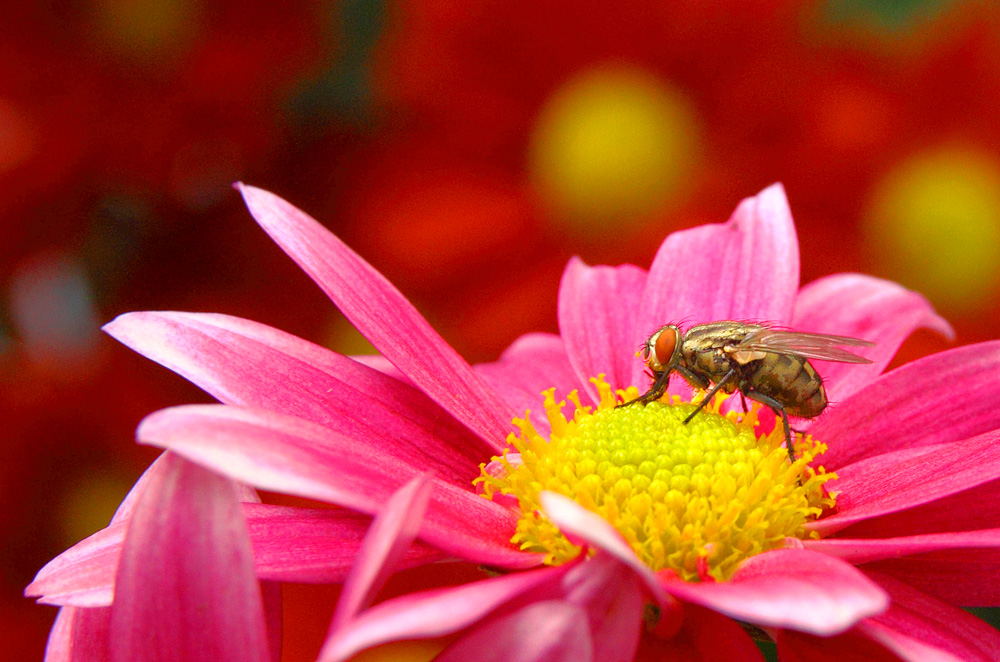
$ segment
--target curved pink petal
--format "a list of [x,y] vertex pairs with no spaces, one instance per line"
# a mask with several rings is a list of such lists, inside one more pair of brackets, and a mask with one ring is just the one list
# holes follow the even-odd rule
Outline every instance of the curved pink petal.
[[589,382],[590,378],[602,374],[613,389],[624,389],[632,384],[632,374],[636,361],[634,354],[641,341],[633,326],[638,312],[646,281],[645,270],[629,264],[618,266],[589,266],[574,256],[569,262],[562,277],[558,299],[558,310],[560,334],[566,344],[569,360],[580,382],[595,396],[597,391]]
[[856,565],[884,559],[890,559],[917,554],[946,550],[990,549],[1000,550],[1000,528],[982,530],[928,534],[902,537],[874,539],[854,538],[830,538],[815,540],[807,539],[802,541],[803,548],[831,555]]
[[692,604],[686,604],[684,608],[684,619],[679,631],[673,637],[662,639],[651,636],[641,638],[637,660],[670,660],[674,662],[764,662],[764,657],[745,630],[733,620],[714,611]]
[[897,579],[946,603],[957,606],[988,607],[1000,604],[1000,584],[997,580],[1000,575],[1000,550],[994,549],[966,549],[944,550],[912,555],[906,557],[872,562],[861,567],[867,572],[875,572]]
[[[1000,477],[1000,429],[958,442],[900,450],[859,461],[837,470],[838,478],[827,483],[827,489],[838,494],[836,514],[805,525],[810,529],[827,535],[864,520],[897,512],[944,498]],[[981,522],[979,526],[990,526],[990,522]]]
[[484,623],[451,645],[435,658],[435,662],[465,662],[469,660],[480,662],[586,662],[596,659],[588,630],[586,613],[578,606],[560,600],[550,600],[531,604],[519,610]]
[[540,494],[539,501],[546,515],[571,542],[603,551],[634,572],[658,603],[665,604],[670,602],[669,598],[665,595],[658,580],[652,570],[639,559],[633,550],[617,530],[606,520],[597,514],[585,509],[573,500],[561,494],[549,491],[545,491]]
[[412,305],[391,283],[319,223],[284,200],[266,191],[239,183],[237,186],[254,218],[272,238],[323,290],[351,322],[371,343],[429,396],[498,451],[502,448],[515,412],[474,372],[466,361],[445,342]]
[[175,456],[166,459],[170,470],[147,484],[133,513],[117,573],[115,599],[112,609],[110,639],[114,661],[213,659],[267,662],[270,656],[262,593],[254,573],[250,546],[237,493],[232,482]]
[[734,618],[767,627],[788,628],[825,636],[842,632],[864,618],[885,610],[888,604],[888,596],[861,572],[843,561],[819,553],[801,549],[781,549],[758,554],[742,562],[728,582],[689,583],[665,572],[659,573],[665,591],[679,599],[713,609]]
[[544,333],[530,333],[520,337],[510,345],[496,362],[476,364],[473,368],[521,415],[530,410],[530,419],[539,432],[546,433],[550,430],[543,404],[542,393],[550,388],[556,388],[555,398],[562,398],[575,389],[580,392],[581,401],[585,404],[595,404],[589,392],[579,381],[570,363],[562,338],[557,335]]
[[[136,436],[143,443],[164,447],[204,466],[265,489],[321,500],[374,515],[395,489],[414,477],[423,469],[401,464],[377,444],[343,437],[326,428],[304,420],[265,411],[218,405],[196,405],[166,409],[148,416],[140,425]],[[500,567],[526,567],[538,564],[539,556],[518,551],[509,542],[517,518],[510,510],[451,483],[435,480],[435,492],[420,534],[425,541],[458,557]]]
[[413,479],[394,493],[375,517],[362,543],[354,564],[344,583],[331,624],[331,630],[336,629],[370,604],[418,533],[434,485],[425,473]]
[[1000,410],[989,397],[978,397],[974,395],[996,392],[1000,387],[1000,372],[995,368],[1000,362],[1000,340],[947,350],[925,357],[890,371],[829,409],[809,430],[814,437],[830,444],[820,463],[832,471],[863,458],[899,449],[957,441],[1000,428]]
[[453,481],[463,483],[478,472],[478,463],[491,452],[491,447],[452,418],[418,389],[341,355],[265,325],[225,315],[172,312],[143,312],[121,315],[103,328],[112,336],[143,355],[180,374],[226,404],[268,409],[319,423],[349,437],[378,439],[383,447],[404,462],[424,466]]
[[796,298],[791,327],[796,330],[854,337],[876,342],[875,347],[861,349],[855,352],[871,360],[871,364],[851,364],[817,361],[816,366],[823,377],[830,402],[837,403],[854,393],[881,374],[906,338],[916,329],[929,328],[951,339],[955,333],[945,319],[937,315],[926,298],[893,282],[861,274],[843,273],[821,278],[803,287]]
[[979,619],[958,608],[947,605],[899,581],[883,575],[871,573],[871,577],[889,593],[893,604],[887,611],[859,625],[859,629],[889,648],[905,660],[914,662],[933,659],[930,655],[935,649],[965,662],[990,662],[1000,659],[1000,633]]
[[[727,223],[701,226],[669,235],[659,249],[650,269],[635,329],[638,336],[648,335],[664,324],[683,321],[693,324],[722,320],[767,321],[785,325],[790,321],[796,294],[799,287],[799,263],[798,244],[791,214],[783,187],[777,183],[765,189],[756,196],[742,200]],[[634,385],[645,384],[642,365],[633,368]]]
[[325,642],[319,656],[319,662],[338,662],[349,658],[358,652],[386,642],[437,637],[457,632],[481,620],[502,606],[527,596],[535,602],[559,597],[561,580],[574,565],[567,564],[559,567],[548,567],[506,575],[474,583],[411,594],[381,603],[362,613],[334,633]]
[[[856,628],[835,636],[817,636],[791,630],[780,630],[777,635],[777,652],[781,662],[873,662],[900,662],[900,658],[882,645]],[[930,657],[926,662],[955,662],[955,660]]]
[[64,606],[91,607],[109,606],[113,598],[114,576],[117,570],[122,546],[129,519],[114,521],[107,527],[90,536],[53,559],[40,570],[33,581],[25,590],[26,597],[37,597],[39,603]]
[[112,658],[109,648],[110,619],[111,613],[110,608],[89,608],[65,607],[59,610],[49,635],[44,662],[110,662]]

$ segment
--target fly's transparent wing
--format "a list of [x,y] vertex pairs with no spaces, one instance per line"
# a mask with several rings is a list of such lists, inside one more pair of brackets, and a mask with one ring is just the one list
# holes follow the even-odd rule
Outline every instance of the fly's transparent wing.
[[847,363],[871,363],[871,361],[841,348],[841,346],[862,347],[873,347],[875,343],[865,340],[843,336],[799,332],[765,327],[748,334],[738,345],[739,350],[755,350],[799,356],[804,358]]

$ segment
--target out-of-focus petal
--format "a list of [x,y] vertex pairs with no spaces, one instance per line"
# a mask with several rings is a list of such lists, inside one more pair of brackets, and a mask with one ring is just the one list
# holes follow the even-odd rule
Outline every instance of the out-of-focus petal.
[[602,517],[586,509],[568,497],[551,491],[545,491],[540,494],[539,499],[546,516],[559,527],[560,532],[575,544],[588,546],[605,552],[633,571],[660,605],[671,602],[664,593],[657,578],[650,568],[642,562],[618,531]]
[[327,349],[265,325],[225,315],[170,312],[140,312],[120,316],[104,327],[109,334],[138,352],[188,379],[225,404],[267,409],[319,423],[346,436],[374,439],[401,461],[433,469],[440,476],[463,483],[476,474],[479,460],[490,453],[492,447],[448,415],[420,390]]
[[[665,323],[685,321],[692,324],[723,320],[770,321],[785,326],[791,319],[795,297],[799,287],[799,258],[797,237],[784,189],[779,183],[741,202],[727,223],[702,226],[669,235],[659,249],[650,268],[635,331],[640,336],[649,334]],[[636,386],[644,384],[641,364],[632,370]]]
[[515,412],[474,372],[466,361],[440,337],[416,309],[389,281],[315,220],[274,194],[254,187],[238,184],[238,188],[254,218],[279,245],[323,290],[351,322],[372,344],[427,394],[467,427],[477,433],[497,451],[501,449]]
[[594,396],[597,390],[587,380],[603,373],[607,383],[614,389],[624,389],[632,384],[632,374],[636,361],[634,354],[640,342],[633,327],[639,308],[646,281],[646,271],[630,264],[613,267],[604,265],[591,267],[575,257],[568,262],[562,278],[558,300],[558,310],[560,333],[566,345],[569,360],[580,382]]
[[888,604],[888,596],[861,572],[840,560],[819,553],[801,549],[779,549],[757,555],[744,560],[728,582],[686,583],[670,573],[659,572],[665,590],[678,599],[707,607],[741,620],[768,627],[789,628],[824,636],[842,632],[864,618],[885,610]]
[[[816,636],[791,630],[780,630],[777,636],[777,648],[779,657],[782,662],[898,662],[900,658],[856,628],[835,636]],[[958,662],[950,658],[944,659],[931,657],[924,662]]]
[[412,594],[377,604],[348,623],[325,642],[319,657],[319,662],[338,662],[349,658],[358,652],[386,642],[410,639],[433,638],[457,632],[479,621],[502,605],[527,595],[538,601],[559,597],[559,582],[574,565],[568,564],[558,567],[549,567],[506,575],[470,584]]
[[895,578],[948,604],[957,606],[988,607],[1000,604],[1000,584],[997,580],[1000,575],[1000,549],[958,549],[919,554],[896,559],[877,561],[860,566],[867,572],[875,572]]
[[[374,515],[395,489],[417,475],[423,468],[403,465],[376,444],[345,438],[326,428],[304,420],[269,412],[218,405],[197,405],[169,408],[150,415],[140,425],[136,435],[140,442],[165,447],[193,461],[230,476],[265,489],[321,500]],[[501,567],[527,567],[539,563],[540,557],[516,550],[509,542],[517,518],[509,509],[436,478],[435,492],[420,534],[425,541],[458,557]]]
[[176,456],[166,459],[170,470],[147,484],[131,517],[116,580],[115,600],[112,607],[110,641],[114,661],[215,659],[267,662],[270,655],[261,589],[254,574],[251,549],[235,487],[232,482]]
[[954,338],[954,332],[948,322],[935,313],[929,302],[921,295],[892,282],[861,274],[843,273],[819,279],[803,287],[796,300],[790,327],[796,330],[854,337],[876,342],[875,347],[858,349],[856,353],[871,360],[872,364],[850,364],[830,362],[817,362],[817,368],[823,377],[829,400],[834,403],[840,402],[873,380],[884,370],[906,338],[918,328],[929,328],[949,338]]
[[892,605],[887,611],[859,625],[860,630],[889,648],[905,660],[913,662],[935,659],[931,654],[938,650],[964,662],[993,662],[1000,659],[1000,633],[979,619],[958,608],[947,605],[901,582],[872,572],[871,576],[891,595]]
[[111,654],[109,648],[110,621],[111,611],[109,607],[95,608],[62,607],[58,613],[48,638],[44,662],[111,662]]
[[829,448],[819,461],[832,471],[863,458],[899,449],[957,441],[1000,428],[1000,409],[987,394],[1000,391],[1000,340],[943,351],[914,361],[887,373],[829,409],[809,430],[819,440],[829,442]]
[[714,611],[692,604],[685,604],[682,627],[674,636],[664,639],[648,636],[642,638],[636,658],[637,662],[659,662],[665,660],[676,662],[764,662],[764,657],[745,630],[733,620]]
[[550,600],[531,604],[521,609],[489,621],[476,628],[443,651],[434,661],[439,662],[465,662],[469,660],[480,662],[588,662],[595,659],[585,611],[580,607],[564,601]]
[[897,512],[944,498],[1000,477],[1000,431],[992,431],[972,438],[956,442],[896,451],[859,461],[837,470],[838,478],[826,484],[827,488],[837,493],[837,512],[832,516],[807,524],[807,528],[829,535],[850,525],[878,516]]
[[807,539],[802,541],[803,548],[828,554],[844,560],[854,565],[858,565],[874,561],[943,550],[1000,549],[1000,529],[986,529],[974,531],[941,533],[892,538],[872,539],[830,538],[815,540]]
[[539,432],[548,432],[549,424],[542,403],[542,392],[555,386],[557,399],[563,397],[576,388],[580,390],[581,402],[594,404],[589,391],[578,380],[575,372],[570,364],[563,340],[558,335],[543,333],[531,333],[520,337],[511,344],[496,362],[478,364],[474,367],[520,415],[530,409],[532,423]]
[[[610,662],[632,662],[639,643],[643,621],[643,612],[648,590],[632,569],[610,554],[599,552],[585,563],[581,563],[568,572],[563,584],[565,601],[580,606],[588,619],[590,636],[593,643],[594,659]],[[673,601],[662,610],[663,619],[680,622],[680,606]]]
[[394,493],[373,520],[359,550],[354,564],[344,583],[331,624],[331,630],[336,629],[370,604],[375,595],[396,568],[397,563],[418,533],[434,485],[425,473],[413,479]]

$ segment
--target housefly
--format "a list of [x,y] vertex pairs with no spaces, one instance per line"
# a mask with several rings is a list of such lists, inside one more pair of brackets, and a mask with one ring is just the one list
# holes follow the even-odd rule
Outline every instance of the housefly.
[[730,394],[738,390],[742,396],[766,405],[782,419],[787,450],[791,461],[795,460],[787,417],[815,418],[828,404],[822,379],[808,359],[848,363],[872,363],[840,347],[873,347],[873,342],[850,337],[799,332],[774,328],[766,325],[733,321],[720,321],[694,326],[682,334],[676,325],[665,325],[653,333],[642,346],[642,357],[652,373],[654,383],[644,395],[622,406],[638,403],[646,404],[662,397],[666,391],[671,373],[676,371],[693,387],[708,391],[697,407],[684,421],[686,425],[721,389]]

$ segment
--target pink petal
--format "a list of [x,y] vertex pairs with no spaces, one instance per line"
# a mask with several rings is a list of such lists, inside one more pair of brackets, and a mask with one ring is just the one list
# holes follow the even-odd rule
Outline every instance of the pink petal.
[[781,549],[759,554],[744,560],[728,582],[689,583],[663,572],[659,573],[665,590],[678,599],[708,607],[734,618],[767,627],[788,628],[825,636],[844,631],[863,618],[884,611],[888,604],[888,596],[859,571],[846,563],[820,553],[799,549]]
[[661,639],[650,636],[642,638],[636,660],[670,660],[674,662],[764,662],[764,657],[743,628],[733,620],[714,611],[688,603],[684,608],[683,624],[675,636],[668,639]]
[[[244,504],[254,557],[257,575],[262,579],[286,582],[311,583],[342,583],[359,552],[362,540],[371,520],[369,516],[342,509],[320,509]],[[396,569],[409,568],[445,559],[444,553],[419,541],[407,548]]]
[[110,608],[87,608],[65,607],[60,609],[49,635],[44,662],[110,662],[109,637],[111,612]]
[[371,354],[369,355],[350,355],[352,360],[362,364],[405,383],[412,385],[412,381],[387,359],[379,354]]
[[944,602],[957,606],[986,607],[1000,605],[1000,584],[997,580],[1000,575],[1000,549],[959,549],[913,555],[902,558],[872,562],[861,566],[863,570],[895,578]]
[[892,282],[860,274],[845,273],[832,275],[816,280],[802,288],[796,300],[791,325],[794,330],[850,336],[876,342],[876,347],[860,349],[856,352],[874,363],[862,365],[817,361],[816,366],[824,379],[830,402],[840,402],[873,380],[884,370],[906,338],[918,328],[929,328],[951,339],[955,335],[948,322],[935,313],[929,302],[921,295]]
[[[780,630],[777,635],[777,648],[779,659],[784,662],[900,662],[899,658],[882,645],[856,628],[835,636],[816,636],[791,630]],[[944,660],[928,658],[927,662],[944,662]]]
[[379,439],[382,446],[403,461],[435,470],[440,476],[462,483],[477,472],[478,464],[493,448],[441,410],[439,406],[417,389],[341,355],[265,325],[224,315],[169,312],[145,312],[122,315],[103,328],[116,339],[196,384],[225,404],[268,409],[319,423],[345,435]]
[[112,602],[114,577],[120,557],[122,544],[129,520],[114,521],[107,527],[97,532],[55,558],[40,570],[33,581],[25,590],[26,597],[37,597],[39,603],[66,606],[89,607],[109,606]]
[[427,507],[433,485],[426,474],[421,474],[394,493],[373,520],[359,551],[354,565],[343,586],[331,625],[331,630],[337,629],[369,605],[390,575],[405,551],[415,539]]
[[624,389],[632,384],[632,374],[636,361],[634,355],[642,340],[633,328],[646,280],[646,271],[632,265],[590,267],[574,256],[568,263],[562,278],[558,300],[558,309],[560,332],[568,350],[568,357],[580,383],[585,384],[593,397],[597,391],[587,380],[602,373],[612,389]]
[[546,515],[573,544],[588,546],[605,552],[633,571],[658,603],[665,604],[671,602],[664,593],[656,576],[649,567],[642,562],[617,530],[602,517],[584,508],[568,497],[551,491],[545,491],[540,494],[540,502]]
[[[790,211],[783,187],[776,183],[755,196],[742,200],[727,223],[707,225],[671,234],[662,244],[651,266],[635,329],[638,336],[648,335],[664,324],[684,321],[693,324],[722,320],[768,321],[784,325],[791,319],[794,301],[799,285],[799,265],[798,244]],[[633,368],[633,378],[636,385],[648,383],[642,379],[643,367]]]
[[814,437],[830,445],[820,462],[829,469],[834,470],[866,457],[899,449],[957,441],[1000,428],[1000,409],[987,397],[970,397],[970,394],[995,392],[1000,386],[1000,373],[995,369],[1000,362],[1000,340],[952,349],[913,361],[887,373],[829,409],[809,430]]
[[560,581],[573,564],[557,566],[506,575],[470,584],[412,594],[381,603],[364,612],[337,631],[325,642],[319,657],[319,662],[336,662],[347,659],[358,652],[386,642],[437,637],[457,632],[479,621],[501,606],[525,596],[531,597],[534,602],[558,597]]
[[[148,416],[140,425],[137,434],[139,441],[167,448],[204,466],[265,489],[326,501],[373,515],[397,487],[412,479],[422,468],[402,465],[377,444],[363,439],[349,439],[311,422],[270,412],[217,405],[198,405],[166,409]],[[458,557],[500,567],[524,567],[538,564],[540,557],[518,551],[509,542],[517,517],[508,509],[446,482],[435,479],[435,493],[421,532],[421,539]]]
[[587,624],[586,612],[579,607],[563,601],[550,600],[531,604],[517,611],[488,621],[457,641],[435,658],[435,662],[465,662],[469,660],[480,662],[587,662],[593,659],[605,659],[595,657]]
[[234,485],[229,481],[178,458],[168,458],[169,471],[147,484],[134,511],[123,548],[116,581],[116,591],[111,618],[111,644],[114,659],[123,661],[208,659],[215,660],[269,660],[269,648],[261,590],[254,574],[250,545]]
[[871,577],[889,593],[893,605],[884,613],[874,617],[859,626],[862,631],[888,647],[905,660],[916,662],[934,658],[927,656],[928,650],[936,649],[967,662],[990,662],[1000,659],[1000,633],[979,619],[958,608],[947,605],[903,583],[883,575],[871,573]]
[[[1000,431],[994,431],[962,441],[891,452],[854,463],[837,470],[839,478],[826,484],[832,492],[838,492],[836,514],[809,524],[807,528],[828,535],[854,523],[932,502],[1000,477]],[[980,525],[990,526],[986,521]]]
[[1000,549],[1000,529],[987,529],[974,531],[930,534],[894,538],[870,539],[829,538],[817,540],[803,540],[802,544],[804,548],[834,556],[855,565],[883,559],[887,559],[941,550],[986,548],[991,549]]
[[434,330],[406,298],[385,278],[319,223],[277,196],[255,187],[237,184],[254,219],[323,290],[358,330],[387,358],[434,400],[498,451],[511,428],[512,410]]

